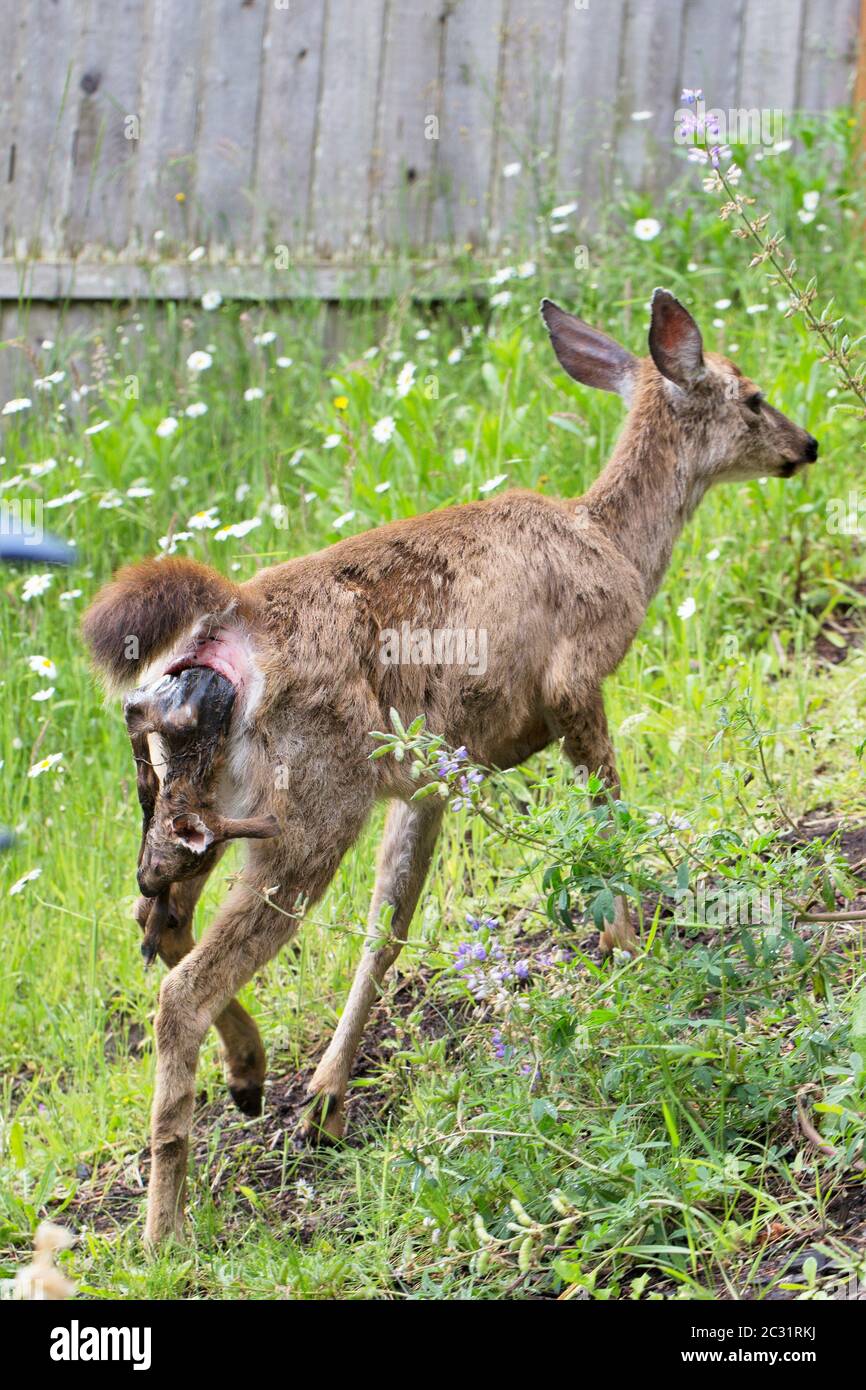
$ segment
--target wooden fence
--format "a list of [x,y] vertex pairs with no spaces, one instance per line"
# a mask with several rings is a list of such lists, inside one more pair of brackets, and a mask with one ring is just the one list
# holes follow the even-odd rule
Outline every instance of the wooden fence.
[[[5,61],[0,96],[0,169],[4,173],[0,299],[115,299],[145,293],[182,298],[207,284],[233,295],[335,295],[347,286],[347,265],[358,267],[351,292],[368,293],[418,271],[393,267],[406,251],[443,263],[454,249],[530,239],[538,212],[574,198],[588,220],[612,173],[639,184],[656,183],[668,171],[675,108],[682,85],[701,86],[713,106],[820,110],[851,99],[861,0],[198,0],[2,0]],[[197,265],[187,253],[201,243],[208,253]]]

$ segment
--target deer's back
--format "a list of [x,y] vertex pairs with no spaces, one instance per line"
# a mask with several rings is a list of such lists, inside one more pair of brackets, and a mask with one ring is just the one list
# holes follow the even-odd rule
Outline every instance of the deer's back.
[[429,726],[489,761],[518,760],[505,754],[510,747],[521,757],[550,741],[548,711],[599,683],[620,662],[642,619],[645,603],[639,575],[604,533],[587,521],[577,504],[511,491],[496,498],[398,521],[261,573],[242,588],[265,638],[268,706],[283,706],[288,723],[315,713],[345,724],[385,727],[390,706],[406,717],[425,712]]

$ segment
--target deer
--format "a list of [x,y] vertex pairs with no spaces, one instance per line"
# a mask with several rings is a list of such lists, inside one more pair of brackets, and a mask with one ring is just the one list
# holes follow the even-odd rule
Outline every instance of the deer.
[[[347,1089],[365,1023],[408,933],[431,863],[444,809],[440,796],[418,798],[410,770],[393,756],[371,759],[371,732],[385,728],[392,708],[407,722],[423,713],[427,728],[489,769],[514,767],[557,741],[569,762],[597,774],[605,798],[621,795],[602,689],[634,641],[671,558],[676,538],[709,488],[723,481],[792,476],[817,459],[817,439],[773,407],[733,360],[704,349],[699,328],[688,310],[666,289],[652,293],[647,356],[641,357],[545,298],[540,311],[559,365],[579,384],[619,394],[629,408],[609,462],[584,495],[563,500],[521,489],[389,523],[260,571],[241,584],[190,558],[163,555],[124,568],[96,595],[83,620],[83,635],[110,694],[140,685],[126,712],[138,759],[144,760],[145,831],[136,916],[146,935],[152,913],[159,915],[150,939],[166,964],[155,1020],[156,1068],[151,1127],[151,1166],[144,1237],[149,1248],[181,1236],[197,1058],[210,1025],[218,1032],[230,1093],[246,1115],[261,1111],[266,1062],[259,1029],[234,996],[294,936],[306,911],[321,898],[378,800],[388,802],[366,935],[344,1012],[308,1083],[302,1139],[335,1143],[345,1134]],[[172,761],[160,684],[203,669],[216,672],[233,687],[229,713],[222,695],[208,717],[208,690],[192,699],[209,740],[225,738],[216,755],[200,759],[192,804],[165,770]],[[381,660],[380,634],[407,623],[428,629],[487,631],[485,669]],[[196,901],[236,822],[247,839],[246,860],[207,930],[195,942],[191,927]],[[599,940],[602,953],[640,950],[628,909],[621,897]],[[168,699],[170,733],[177,713],[189,701]]]

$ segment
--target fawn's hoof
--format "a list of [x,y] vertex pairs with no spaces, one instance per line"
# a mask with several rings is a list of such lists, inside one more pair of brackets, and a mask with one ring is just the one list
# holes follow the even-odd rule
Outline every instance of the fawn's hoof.
[[322,1092],[310,1096],[303,1120],[299,1125],[296,1135],[296,1141],[300,1146],[336,1144],[343,1138],[345,1130],[345,1119],[342,1098],[332,1093]]
[[262,1113],[263,1107],[263,1087],[259,1085],[241,1085],[233,1086],[229,1085],[229,1093],[235,1105],[245,1116],[253,1118],[259,1117]]

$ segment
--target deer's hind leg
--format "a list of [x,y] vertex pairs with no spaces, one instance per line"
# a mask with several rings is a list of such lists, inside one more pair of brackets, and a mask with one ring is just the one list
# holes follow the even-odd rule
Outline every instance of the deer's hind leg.
[[[367,936],[343,1014],[328,1047],[309,1084],[308,1092],[314,1101],[304,1131],[306,1138],[340,1139],[345,1127],[344,1100],[354,1060],[373,1003],[379,997],[385,974],[402,949],[429,868],[443,814],[443,804],[437,797],[415,802],[392,801],[388,811],[369,916]],[[387,928],[381,921],[381,913],[386,904],[394,908]]]
[[[258,1028],[253,1019],[236,999],[231,999],[213,1021],[217,1030],[227,1085],[233,1101],[243,1114],[254,1118],[261,1113],[266,1065],[266,1056]],[[207,881],[215,866],[215,861],[205,873],[171,885],[169,926],[161,932],[158,949],[160,957],[171,970],[193,949],[195,942],[192,929],[194,910]],[[133,912],[143,932],[155,900],[139,896]],[[218,849],[217,858],[222,856],[225,847]]]

